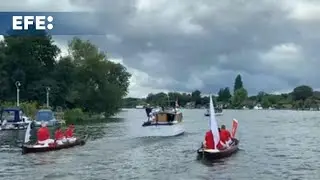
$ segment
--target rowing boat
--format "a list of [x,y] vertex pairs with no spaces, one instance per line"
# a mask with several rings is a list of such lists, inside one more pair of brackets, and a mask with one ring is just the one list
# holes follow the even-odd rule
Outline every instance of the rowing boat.
[[211,95],[209,100],[210,102],[209,107],[210,105],[209,114],[210,118],[209,120],[210,134],[211,132],[213,136],[214,148],[212,149],[205,149],[202,144],[202,146],[197,150],[198,155],[202,156],[202,158],[209,160],[221,159],[222,158],[230,156],[234,153],[238,151],[239,141],[239,140],[235,138],[235,134],[238,126],[238,121],[235,119],[233,119],[232,124],[232,133],[230,134],[232,141],[232,142],[229,147],[226,148],[218,151],[217,146],[220,140],[220,131],[219,131],[217,122],[215,116],[215,111]]
[[73,142],[66,142],[61,145],[59,145],[55,143],[51,145],[47,146],[42,145],[26,144],[22,145],[22,154],[33,153],[45,152],[52,151],[56,151],[58,150],[70,148],[81,145],[85,145],[86,141],[88,137],[88,135],[87,135],[83,138],[79,138],[77,139]]
[[219,159],[228,157],[237,152],[238,151],[239,141],[238,139],[233,138],[233,142],[230,147],[223,150],[209,149],[205,149],[202,147],[197,150],[198,156],[199,156],[208,160],[211,161]]

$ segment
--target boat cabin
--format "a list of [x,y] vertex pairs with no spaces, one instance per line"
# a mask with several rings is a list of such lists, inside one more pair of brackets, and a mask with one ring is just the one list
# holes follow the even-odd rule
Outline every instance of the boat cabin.
[[25,122],[26,119],[23,116],[24,114],[21,108],[2,108],[0,114],[0,118],[1,122],[6,121],[8,123],[12,123]]
[[49,127],[50,126],[55,125],[58,123],[56,119],[53,111],[49,109],[41,109],[36,113],[35,120],[37,125],[41,125],[42,120],[43,121],[47,123]]
[[171,122],[175,121],[180,122],[182,121],[182,113],[180,112],[177,113],[173,112],[159,112],[155,114],[155,118],[151,121],[161,123]]

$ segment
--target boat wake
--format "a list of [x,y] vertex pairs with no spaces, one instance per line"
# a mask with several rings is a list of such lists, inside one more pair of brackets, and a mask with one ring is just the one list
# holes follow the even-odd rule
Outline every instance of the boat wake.
[[20,147],[16,146],[5,145],[1,146],[0,147],[0,152],[11,153],[21,152],[21,151]]

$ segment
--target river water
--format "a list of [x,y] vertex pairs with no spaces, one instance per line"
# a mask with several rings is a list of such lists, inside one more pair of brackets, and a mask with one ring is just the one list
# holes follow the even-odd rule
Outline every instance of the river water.
[[[237,118],[239,122],[237,135],[240,140],[240,151],[232,156],[214,163],[206,163],[197,159],[196,151],[204,137],[204,133],[208,128],[208,117],[204,117],[204,110],[183,110],[186,133],[182,136],[162,138],[140,137],[141,122],[146,119],[144,110],[131,109],[123,111],[109,123],[89,125],[87,128],[90,138],[85,146],[53,152],[21,155],[21,151],[16,144],[16,139],[23,138],[25,132],[9,131],[0,132],[0,180],[40,180],[44,179],[75,180],[113,180],[130,179],[153,180],[208,180],[214,179],[247,180],[251,179],[268,180],[298,179],[307,180],[320,180],[320,152],[319,145],[320,113],[316,112],[261,110],[225,110],[223,116],[218,117],[218,124],[227,124],[227,129],[231,127],[232,118]],[[76,126],[77,130],[81,132],[85,127]]]

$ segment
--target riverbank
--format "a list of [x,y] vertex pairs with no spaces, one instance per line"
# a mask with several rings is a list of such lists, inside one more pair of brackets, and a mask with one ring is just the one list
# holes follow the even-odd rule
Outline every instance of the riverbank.
[[[63,109],[59,107],[54,108],[50,107],[49,108],[36,102],[20,102],[19,107],[23,110],[24,114],[32,119],[35,119],[36,112],[40,109],[51,109],[55,114],[55,118],[60,122],[63,124],[71,124],[69,123],[78,124],[98,123],[106,121],[109,117],[105,117],[104,113],[91,113],[85,112],[81,109],[80,108],[68,109]],[[4,108],[17,107],[15,102],[10,102],[6,101],[8,102],[2,102],[0,106]]]

